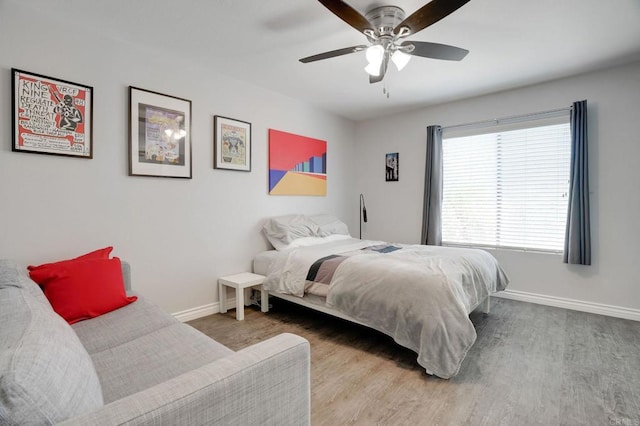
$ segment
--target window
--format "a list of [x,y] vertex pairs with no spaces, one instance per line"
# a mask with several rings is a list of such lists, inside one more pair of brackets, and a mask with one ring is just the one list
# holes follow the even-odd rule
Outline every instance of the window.
[[564,244],[569,185],[570,149],[570,126],[567,117],[562,117],[560,124],[544,124],[520,123],[517,129],[509,128],[488,133],[475,129],[476,134],[454,137],[450,137],[445,133],[443,140],[443,199],[442,236],[443,244],[514,248],[527,250],[562,251]]

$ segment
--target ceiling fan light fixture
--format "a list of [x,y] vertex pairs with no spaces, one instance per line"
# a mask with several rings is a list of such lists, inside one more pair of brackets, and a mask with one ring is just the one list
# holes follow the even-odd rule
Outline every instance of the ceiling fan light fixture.
[[380,66],[374,66],[376,65],[369,63],[364,69],[369,75],[377,77],[380,75]]
[[370,46],[366,50],[366,58],[369,64],[375,64],[379,66],[382,62],[384,54],[384,47],[378,44]]
[[399,71],[401,71],[408,63],[411,58],[411,56],[399,50],[396,50],[391,57],[392,62],[394,63],[398,70]]
[[369,74],[373,76],[380,76],[380,70],[381,66],[384,56],[385,50],[383,46],[379,45],[372,45],[366,49],[366,58],[369,64],[365,67],[365,71]]

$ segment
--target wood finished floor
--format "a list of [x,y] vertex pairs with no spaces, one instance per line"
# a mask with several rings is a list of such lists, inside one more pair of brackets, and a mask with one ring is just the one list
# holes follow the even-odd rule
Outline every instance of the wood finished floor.
[[497,298],[492,299],[491,314],[471,313],[479,337],[468,354],[458,375],[448,381],[429,376],[417,363],[413,352],[394,343],[392,339],[373,330],[271,297],[272,309],[265,315],[256,306],[245,309],[245,322],[235,321],[235,310],[194,320],[188,323],[231,349],[237,350],[283,332],[298,334],[309,340],[311,347],[311,425],[600,425],[640,426],[640,323],[632,321]]

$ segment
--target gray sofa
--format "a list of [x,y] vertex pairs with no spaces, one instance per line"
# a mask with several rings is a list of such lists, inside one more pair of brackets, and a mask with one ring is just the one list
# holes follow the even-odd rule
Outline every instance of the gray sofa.
[[[310,351],[308,342],[299,336],[283,334],[235,352],[187,325],[183,324],[139,296],[137,301],[115,311],[70,326],[54,312],[37,284],[30,279],[25,269],[8,260],[0,260],[0,424],[131,425],[302,425],[310,424]],[[123,262],[124,285],[130,290],[129,266]]]

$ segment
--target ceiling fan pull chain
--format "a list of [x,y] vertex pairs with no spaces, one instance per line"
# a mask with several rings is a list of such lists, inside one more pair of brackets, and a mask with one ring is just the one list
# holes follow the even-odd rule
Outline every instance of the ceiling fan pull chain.
[[387,80],[384,80],[383,83],[383,95],[386,95],[386,97],[388,100],[390,96],[390,92],[389,89],[387,85]]

